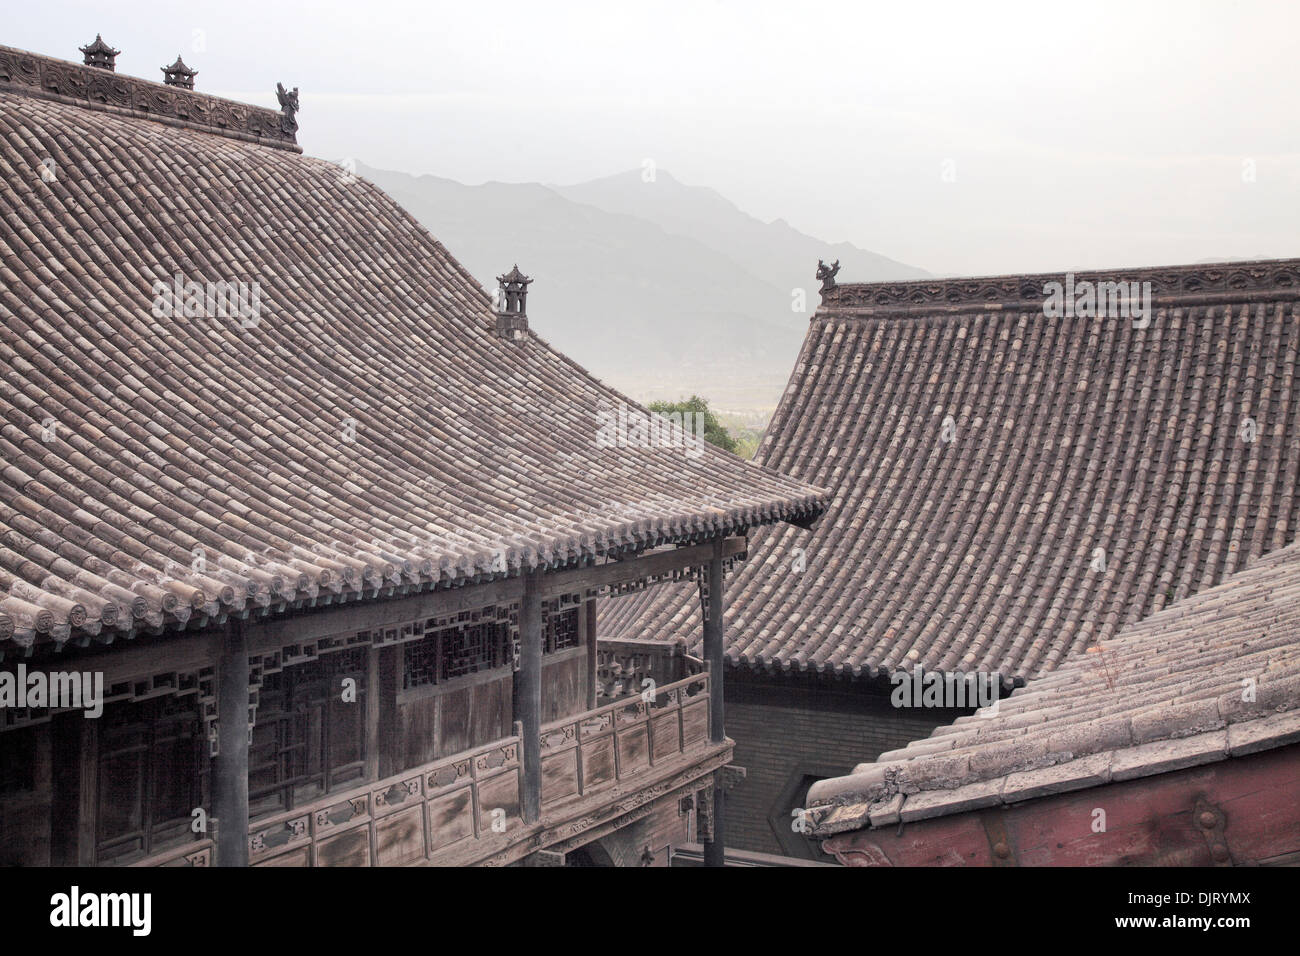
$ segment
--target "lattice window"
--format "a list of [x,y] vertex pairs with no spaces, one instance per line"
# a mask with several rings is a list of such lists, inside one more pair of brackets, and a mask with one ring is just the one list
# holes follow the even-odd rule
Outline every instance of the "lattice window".
[[551,612],[547,618],[543,653],[551,653],[559,650],[580,646],[580,637],[578,619],[579,608],[575,607],[565,610]]
[[[354,785],[364,777],[367,652],[363,647],[325,654],[314,660],[286,667],[280,672],[265,675],[259,694],[259,704],[249,759],[249,790],[250,818],[293,808],[335,790]],[[355,700],[344,700],[344,679],[355,680]]]
[[512,663],[514,658],[510,609],[506,607],[490,607],[478,611],[468,612],[446,619],[432,619],[425,624],[426,638],[403,645],[403,688],[408,689],[442,683],[473,673],[504,667]]
[[441,682],[471,673],[498,668],[509,664],[509,628],[498,622],[486,622],[477,625],[446,632],[441,635],[442,647],[439,672]]
[[442,635],[436,635],[403,645],[404,664],[403,677],[403,688],[408,689],[438,683],[438,658]]
[[99,769],[96,851],[96,864],[124,863],[198,838],[192,832],[192,809],[209,806],[207,745],[196,697],[168,695],[140,702],[120,702],[108,705],[100,722]]

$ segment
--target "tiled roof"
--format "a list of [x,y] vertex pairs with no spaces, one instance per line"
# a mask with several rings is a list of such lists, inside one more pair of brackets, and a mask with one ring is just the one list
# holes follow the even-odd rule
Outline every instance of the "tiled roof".
[[[1300,505],[1300,395],[1295,375],[1299,341],[1300,260],[1142,270],[1076,279],[1151,281],[1153,315],[1146,320],[1045,316],[1043,288],[1060,275],[839,286],[813,317],[793,374],[756,460],[833,492],[832,504],[812,534],[793,528],[766,529],[752,536],[750,559],[728,588],[728,655],[733,662],[764,668],[875,677],[919,664],[930,670],[995,671],[1016,682],[1051,669],[1071,652],[1223,579],[1255,556],[1293,541]],[[625,638],[698,638],[698,598],[680,588],[602,602],[602,633]]]
[[[19,93],[0,85],[0,650],[8,646],[179,625],[209,615],[338,595],[345,597],[479,580],[784,520],[808,520],[825,505],[818,490],[719,452],[601,447],[599,411],[627,401],[530,333],[517,342],[497,336],[489,297],[435,239],[383,193],[332,164],[237,139]],[[158,301],[177,275],[188,281],[258,283],[259,311],[252,317],[169,317]]]
[[852,775],[820,781],[811,788],[808,801],[820,835],[918,820],[1162,773],[1300,742],[1300,547],[1299,543],[1273,553],[1224,582],[1124,630],[1116,638],[1074,655],[1051,675],[1036,678],[996,705],[937,729],[933,735],[856,767]]

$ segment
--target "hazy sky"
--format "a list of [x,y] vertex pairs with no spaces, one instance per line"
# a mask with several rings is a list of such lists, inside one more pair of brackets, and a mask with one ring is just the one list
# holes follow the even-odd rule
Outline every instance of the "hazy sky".
[[153,78],[179,53],[198,72],[197,89],[273,106],[275,82],[301,87],[300,142],[309,154],[477,183],[489,180],[572,183],[641,167],[648,158],[687,184],[711,186],[762,220],[781,218],[821,239],[844,240],[937,273],[980,274],[1191,262],[1212,258],[1300,256],[1300,3],[1265,2],[1069,4],[915,3],[565,2],[288,3],[277,0],[167,3],[4,0],[0,43],[76,60],[97,31],[121,50],[118,71]]

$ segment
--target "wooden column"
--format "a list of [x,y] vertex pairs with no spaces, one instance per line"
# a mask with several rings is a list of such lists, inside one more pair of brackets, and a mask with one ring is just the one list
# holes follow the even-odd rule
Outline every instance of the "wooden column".
[[586,601],[579,610],[582,620],[586,620],[585,634],[588,658],[587,663],[587,709],[594,709],[597,705],[598,656],[597,617],[596,599],[592,598]]
[[721,540],[715,542],[714,553],[708,565],[707,578],[707,603],[703,631],[703,655],[710,668],[709,692],[710,696],[709,731],[711,743],[721,743],[725,740],[723,682],[724,652],[724,601],[723,560],[721,554]]
[[380,747],[380,712],[383,693],[380,682],[380,650],[372,646],[368,649],[367,656],[365,731],[365,780],[372,781],[379,779]]
[[519,719],[522,729],[523,791],[521,795],[521,811],[525,823],[534,823],[540,818],[542,777],[540,736],[542,683],[542,640],[541,571],[525,575],[518,621],[521,645],[521,658],[518,676],[518,691]]
[[[711,743],[721,743],[725,740],[724,717],[724,616],[725,612],[722,543],[721,539],[714,541],[713,553],[708,565],[706,602],[704,608],[703,643],[703,656],[709,671],[709,735]],[[724,810],[725,792],[715,783],[713,792],[714,812],[711,840],[704,843],[704,865],[723,867],[725,855],[724,828]]]
[[248,846],[249,678],[250,674],[248,650],[242,622],[233,618],[228,621],[223,639],[218,671],[218,754],[216,758],[212,783],[214,809],[218,824],[214,865],[226,867],[248,866]]
[[95,866],[97,809],[98,761],[98,721],[87,718],[79,711],[54,714],[47,729],[51,735],[52,755],[51,854],[50,863],[54,866]]
[[374,711],[375,766],[378,780],[401,772],[404,768],[404,741],[400,725],[397,695],[401,688],[403,647],[399,646],[387,646],[371,650],[375,676],[375,683],[372,691]]

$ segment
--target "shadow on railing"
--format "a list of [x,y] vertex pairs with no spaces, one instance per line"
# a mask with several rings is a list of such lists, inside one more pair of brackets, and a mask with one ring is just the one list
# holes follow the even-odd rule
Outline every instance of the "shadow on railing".
[[542,805],[544,810],[569,800],[584,797],[676,756],[708,748],[709,674],[701,673],[667,685],[647,689],[639,696],[630,696],[545,726],[542,732]]

